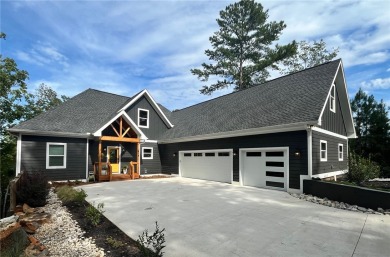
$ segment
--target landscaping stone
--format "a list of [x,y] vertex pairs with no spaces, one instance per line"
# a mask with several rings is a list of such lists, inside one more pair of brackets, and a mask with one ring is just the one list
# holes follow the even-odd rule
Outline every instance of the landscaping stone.
[[292,193],[290,195],[296,198],[323,205],[335,208],[347,210],[352,211],[362,212],[364,213],[382,215],[390,215],[390,209],[383,210],[385,209],[380,208],[376,211],[372,209],[368,208],[369,209],[360,206],[354,205],[350,205],[347,203],[329,200],[328,198],[320,198],[315,196],[302,194],[298,194]]

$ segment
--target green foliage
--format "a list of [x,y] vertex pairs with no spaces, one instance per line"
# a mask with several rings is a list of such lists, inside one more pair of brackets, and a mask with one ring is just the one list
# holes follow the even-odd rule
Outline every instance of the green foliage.
[[378,176],[380,172],[380,167],[374,162],[369,159],[360,156],[352,152],[350,152],[348,161],[349,166],[348,177],[349,181],[354,182],[358,184],[368,180],[371,179],[378,177]]
[[368,95],[360,88],[351,102],[351,108],[354,114],[354,118],[355,128],[358,138],[350,140],[350,144],[351,150],[366,158],[370,158],[381,166],[381,172],[380,176],[385,177],[389,177],[390,163],[390,146],[390,121],[388,113],[389,109],[382,100],[379,104],[375,99],[373,95]]
[[334,49],[330,50],[330,51],[326,49],[326,44],[322,39],[319,41],[314,41],[312,45],[308,42],[302,41],[298,43],[298,48],[296,54],[290,57],[286,58],[282,61],[282,67],[279,67],[281,74],[288,74],[292,73],[308,68],[333,60],[337,56],[339,49]]
[[104,210],[104,203],[99,203],[96,207],[94,202],[86,208],[86,216],[87,218],[93,226],[97,226],[100,223],[102,215],[105,211]]
[[117,240],[115,239],[110,236],[111,237],[106,238],[106,242],[114,248],[118,248],[123,246],[126,244],[122,242],[123,241]]
[[83,189],[79,190],[74,189],[74,188],[67,185],[66,185],[56,189],[56,191],[57,195],[61,201],[65,204],[69,204],[71,203],[79,205],[83,204],[87,196],[86,192]]
[[17,198],[19,203],[26,203],[30,206],[35,207],[40,207],[45,205],[47,196],[48,196],[49,190],[48,180],[46,176],[43,172],[23,172],[19,179],[20,186],[18,191],[17,189]]
[[296,50],[296,44],[294,40],[291,44],[282,46],[277,44],[273,47],[275,41],[277,41],[282,31],[286,26],[283,21],[277,22],[267,22],[268,16],[268,10],[263,11],[263,6],[253,0],[241,0],[238,2],[227,6],[226,9],[220,12],[220,18],[216,20],[219,26],[219,31],[215,32],[209,39],[212,45],[213,50],[206,50],[205,53],[212,63],[210,64],[202,63],[202,69],[192,69],[191,72],[204,82],[208,81],[210,76],[214,76],[218,77],[217,82],[209,86],[205,86],[199,91],[203,94],[210,94],[217,90],[229,87],[234,85],[234,91],[242,90],[264,82],[269,76],[268,68],[277,68],[275,63],[295,54]]
[[[164,252],[162,252],[163,248],[165,248],[165,235],[164,233],[165,229],[164,227],[161,231],[158,225],[157,220],[155,223],[156,227],[154,233],[150,236],[147,229],[146,228],[143,232],[139,237],[137,241],[140,247],[141,252],[143,257],[144,256],[163,256]],[[154,252],[150,251],[152,247]]]

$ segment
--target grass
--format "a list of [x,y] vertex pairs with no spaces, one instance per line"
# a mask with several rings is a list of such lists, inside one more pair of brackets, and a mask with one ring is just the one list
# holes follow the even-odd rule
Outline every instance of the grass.
[[63,203],[69,203],[82,204],[87,196],[86,192],[82,189],[81,190],[77,190],[70,186],[66,185],[64,186],[58,187],[56,190],[56,192],[58,196]]

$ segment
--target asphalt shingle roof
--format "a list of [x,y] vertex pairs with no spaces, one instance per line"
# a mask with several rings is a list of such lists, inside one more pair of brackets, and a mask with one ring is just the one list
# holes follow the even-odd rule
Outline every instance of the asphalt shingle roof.
[[313,121],[318,120],[323,106],[341,60],[336,60],[292,74],[269,81],[265,83],[242,91],[236,92],[214,99],[177,111],[171,113],[170,120],[175,125],[160,138],[165,140],[239,130]]
[[34,118],[19,124],[12,129],[24,129],[42,131],[81,133],[93,133],[99,129],[112,118],[116,115],[117,111],[132,98],[91,89],[89,89],[79,94],[57,107],[39,115]]

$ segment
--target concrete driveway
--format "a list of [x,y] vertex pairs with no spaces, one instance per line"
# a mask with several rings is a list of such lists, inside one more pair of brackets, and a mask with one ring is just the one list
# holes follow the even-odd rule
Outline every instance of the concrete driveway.
[[144,229],[154,232],[154,222],[158,221],[159,226],[166,229],[166,241],[165,256],[302,256],[360,256],[381,257],[390,256],[390,216],[356,213],[315,204],[292,197],[288,193],[272,190],[235,186],[228,184],[181,178],[170,178],[168,179],[157,179],[101,183],[83,186],[88,195],[87,201],[104,202],[106,212],[103,214],[133,239],[137,239]]

